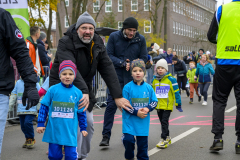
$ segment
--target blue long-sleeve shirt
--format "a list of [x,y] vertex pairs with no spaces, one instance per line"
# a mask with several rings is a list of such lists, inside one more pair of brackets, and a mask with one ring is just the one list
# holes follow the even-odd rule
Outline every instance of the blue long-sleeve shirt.
[[79,101],[82,97],[82,92],[77,88],[73,85],[71,85],[67,88],[63,83],[59,83],[49,88],[49,89],[41,102],[41,106],[38,121],[38,127],[43,127],[46,120],[47,114],[49,118],[43,138],[43,142],[51,143],[55,144],[71,146],[77,146],[78,121],[81,131],[86,131],[87,125],[86,112],[82,112],[84,108],[78,110]]

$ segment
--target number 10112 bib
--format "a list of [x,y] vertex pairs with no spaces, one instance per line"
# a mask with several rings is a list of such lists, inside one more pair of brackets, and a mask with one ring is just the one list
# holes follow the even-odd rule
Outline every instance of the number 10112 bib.
[[52,117],[63,118],[72,118],[73,120],[74,116],[74,111],[75,103],[71,103],[63,102],[53,101],[52,108]]

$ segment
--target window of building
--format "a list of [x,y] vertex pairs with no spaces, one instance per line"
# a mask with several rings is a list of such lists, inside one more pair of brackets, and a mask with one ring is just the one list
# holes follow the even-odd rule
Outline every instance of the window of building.
[[180,4],[182,3],[178,2],[178,11],[179,15],[181,12],[181,8]]
[[173,12],[176,12],[176,7],[175,0],[173,0]]
[[122,0],[118,0],[118,12],[122,12],[123,8],[123,5]]
[[186,13],[186,6],[184,2],[183,7],[183,14],[185,17]]
[[178,22],[176,22],[176,34],[178,34]]
[[96,0],[93,4],[93,13],[97,13],[100,9],[100,0]]
[[109,0],[105,2],[105,12],[112,12],[112,0]]
[[68,28],[69,26],[69,25],[66,15],[65,17],[65,28]]
[[138,11],[138,0],[131,0],[131,11]]
[[176,51],[175,44],[173,44],[173,51]]
[[183,15],[183,3],[180,2],[181,7],[180,5],[181,13],[179,13]]
[[151,21],[144,21],[144,33],[151,33]]
[[179,7],[178,9],[179,2],[176,1],[175,3],[176,7],[176,13],[178,13]]
[[185,26],[182,24],[181,25],[181,35],[185,34],[183,33],[184,31],[183,27]]
[[69,0],[65,0],[66,7],[69,7]]
[[151,6],[150,3],[151,5],[151,0],[144,0],[144,11],[149,11]]
[[96,22],[96,27],[101,27],[101,22]]
[[178,53],[178,45],[176,45],[176,53],[178,56],[179,51]]
[[175,21],[173,21],[173,34],[175,34]]
[[123,26],[123,22],[122,21],[118,21],[118,30],[121,30]]

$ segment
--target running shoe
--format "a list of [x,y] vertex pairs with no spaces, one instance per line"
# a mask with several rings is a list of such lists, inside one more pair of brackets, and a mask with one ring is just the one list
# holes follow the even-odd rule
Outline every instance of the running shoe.
[[171,144],[171,137],[169,136],[168,135],[165,141],[165,143],[170,144]]
[[207,101],[203,101],[202,105],[206,106],[207,105]]
[[167,142],[163,139],[162,138],[156,146],[157,147],[163,149],[167,148],[168,147]]
[[22,148],[27,148],[27,144],[28,140],[27,138],[25,142],[22,146]]
[[27,144],[27,149],[33,149],[34,147],[35,142],[36,143],[35,139],[33,139],[29,138]]
[[235,145],[236,154],[240,154],[240,143],[237,142]]
[[190,99],[189,103],[192,104],[193,102],[193,98],[190,98]]
[[201,102],[201,96],[198,96],[198,102]]
[[223,150],[223,140],[221,139],[217,139],[213,141],[213,144],[210,148],[211,151],[216,151]]

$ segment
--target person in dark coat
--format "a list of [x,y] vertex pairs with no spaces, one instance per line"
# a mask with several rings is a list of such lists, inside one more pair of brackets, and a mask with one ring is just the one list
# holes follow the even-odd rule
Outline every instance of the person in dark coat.
[[24,92],[21,100],[24,106],[26,106],[26,98],[28,98],[27,108],[31,108],[31,107],[36,105],[39,101],[39,97],[37,89],[36,90],[37,76],[35,72],[33,64],[29,55],[29,51],[27,47],[23,36],[21,32],[17,26],[10,13],[2,8],[0,8],[0,38],[0,97],[0,154],[0,158],[1,156],[2,143],[9,107],[9,94],[11,94],[15,84],[14,72],[13,65],[10,58],[11,57],[16,61],[16,65],[19,73],[24,82]]
[[190,51],[188,55],[183,57],[183,62],[184,60],[185,64],[190,64],[188,63],[194,60],[194,57],[192,51],[191,53]]
[[[179,88],[179,89],[182,88],[182,90],[186,90],[186,93],[189,98],[189,96],[190,94],[188,88],[186,87],[187,81],[186,72],[187,74],[187,69],[185,64],[184,61],[180,60],[179,60],[177,56],[174,56],[172,59],[174,66],[175,73],[177,74],[177,80]],[[181,95],[181,91],[180,89],[180,93]]]
[[148,52],[152,51],[154,47],[154,43],[151,43],[151,46],[147,48],[147,50]]
[[[133,60],[138,59],[142,59],[146,64],[148,54],[146,46],[146,41],[144,37],[145,36],[143,36],[137,32],[138,26],[138,22],[135,18],[131,17],[127,17],[123,23],[123,27],[122,30],[111,33],[107,44],[107,52],[113,63],[118,76],[118,80],[120,84],[122,89],[126,84],[133,80],[130,70],[130,64]],[[108,103],[104,116],[104,124],[102,133],[103,137],[102,141],[100,142],[100,146],[109,146],[109,142],[111,134],[111,130],[113,125],[114,117],[115,111],[116,113],[117,108],[114,102],[114,97],[112,97],[109,93],[107,103]]]
[[37,41],[38,51],[39,55],[44,71],[44,72],[46,76],[43,78],[45,78],[49,75],[47,74],[48,72],[49,67],[48,69],[49,65],[50,67],[50,63],[52,55],[52,54],[49,55],[47,50],[46,49],[45,44],[46,46],[45,42],[46,44],[46,35],[45,33],[41,31],[40,34],[40,36],[38,40]]
[[60,83],[59,74],[58,76],[59,66],[63,60],[71,60],[77,67],[77,74],[73,84],[83,92],[83,97],[80,101],[79,109],[85,107],[84,111],[86,111],[87,119],[87,128],[88,136],[83,138],[78,128],[78,145],[77,150],[79,159],[85,159],[90,151],[90,145],[94,130],[93,125],[93,114],[92,110],[94,105],[95,105],[96,101],[92,88],[92,81],[97,71],[99,72],[106,83],[109,89],[110,93],[119,109],[123,108],[127,110],[132,107],[127,99],[122,98],[122,92],[114,66],[111,60],[107,54],[106,49],[102,40],[100,36],[94,33],[96,25],[94,20],[88,12],[84,12],[78,19],[76,24],[71,25],[60,40],[58,46],[54,62],[51,70],[50,77],[50,86]]

